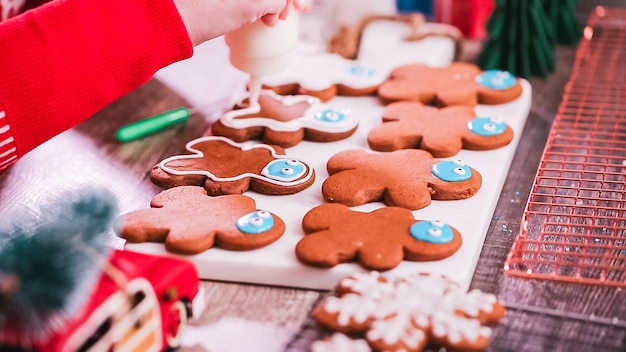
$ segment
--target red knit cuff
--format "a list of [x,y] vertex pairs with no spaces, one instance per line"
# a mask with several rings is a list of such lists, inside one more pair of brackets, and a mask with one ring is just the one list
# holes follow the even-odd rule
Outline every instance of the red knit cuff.
[[181,18],[172,0],[56,0],[0,24],[0,96],[17,145],[18,157],[59,133],[78,124],[115,100],[148,81],[157,70],[172,63],[191,56],[193,52],[192,45]]

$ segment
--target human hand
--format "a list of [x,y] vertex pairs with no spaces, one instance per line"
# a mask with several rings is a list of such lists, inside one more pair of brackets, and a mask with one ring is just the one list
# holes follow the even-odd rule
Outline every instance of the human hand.
[[292,7],[303,12],[310,8],[312,0],[253,0],[248,1],[234,0],[174,0],[192,41],[196,45],[232,31],[244,25],[252,23],[260,19],[269,26],[276,24],[279,19],[286,19]]
[[274,14],[269,14],[262,17],[261,20],[267,25],[271,26],[276,24],[278,20],[282,20],[286,19],[292,7],[297,10],[304,12],[308,11],[310,9],[313,0],[288,0],[285,6],[283,9],[278,15]]

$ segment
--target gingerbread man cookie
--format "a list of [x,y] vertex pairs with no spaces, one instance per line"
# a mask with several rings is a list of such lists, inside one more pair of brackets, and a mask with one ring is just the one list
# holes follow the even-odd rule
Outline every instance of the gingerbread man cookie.
[[173,156],[165,159],[153,167],[150,173],[150,178],[156,185],[165,188],[187,185],[203,186],[207,191],[209,195],[240,194],[250,189],[262,194],[280,195],[297,193],[313,184],[315,177],[315,172],[310,166],[303,162],[286,156],[282,148],[264,144],[240,144],[223,137],[208,136],[195,139],[187,143],[186,149],[194,154]]
[[182,186],[165,190],[154,197],[150,204],[151,208],[133,211],[120,217],[120,225],[116,232],[121,237],[132,243],[143,242],[163,242],[168,251],[184,254],[198,254],[216,246],[226,250],[243,251],[264,247],[280,238],[285,231],[285,225],[282,219],[267,211],[257,209],[255,201],[251,198],[243,195],[227,195],[215,197],[208,196],[203,187],[191,186]]
[[508,72],[495,70],[483,71],[474,64],[456,62],[444,68],[431,67],[421,64],[406,65],[394,69],[387,80],[379,87],[378,94],[382,101],[387,104],[396,101],[417,101],[422,103],[441,107],[455,105],[474,106],[478,104],[492,105],[506,103],[514,100],[522,94],[522,87],[518,79]]
[[213,134],[227,137],[237,142],[241,142],[253,139],[259,139],[269,144],[274,144],[286,148],[296,145],[304,139],[316,142],[330,142],[346,138],[354,133],[358,125],[358,119],[347,109],[334,108],[322,103],[315,97],[303,95],[287,96],[280,96],[270,90],[263,90],[260,95],[257,104],[250,105],[247,101],[242,102],[248,107],[235,109],[227,112],[217,121],[211,127]]
[[342,204],[324,204],[309,211],[304,217],[302,223],[303,230],[307,235],[298,242],[295,249],[296,256],[302,262],[309,265],[321,267],[332,267],[338,264],[357,261],[365,269],[383,271],[393,269],[403,261],[431,261],[443,259],[453,254],[460,248],[462,241],[460,233],[454,228],[440,221],[421,221],[414,218],[411,210],[397,207],[386,207],[367,213],[354,211]]
[[322,193],[327,201],[340,203],[350,206],[356,206],[371,202],[382,201],[389,206],[397,206],[415,210],[428,206],[432,200],[455,200],[469,198],[479,190],[482,180],[481,174],[461,161],[436,160],[426,151],[415,149],[405,149],[387,153],[371,153],[364,150],[350,150],[338,153],[331,157],[327,163],[329,176],[322,185]]
[[315,96],[322,101],[327,101],[337,95],[346,96],[360,96],[374,94],[379,86],[387,77],[387,72],[382,72],[353,60],[346,59],[337,54],[329,53],[296,53],[289,66],[278,74],[263,76],[263,86],[276,92],[281,95],[288,95],[299,94]]
[[382,125],[370,131],[367,138],[370,148],[379,151],[392,151],[401,149],[418,148],[430,152],[434,157],[439,158],[449,157],[457,154],[461,149],[474,150],[489,150],[498,148],[509,144],[513,138],[513,130],[499,118],[477,117],[472,107],[462,106],[447,107],[440,109],[433,107],[425,106],[418,102],[398,102],[387,105],[382,116],[383,121]]
[[[335,291],[336,295],[327,297],[314,311],[314,317],[319,324],[334,331],[351,335],[351,338],[364,338],[372,351],[421,351],[429,343],[449,350],[476,351],[487,349],[492,332],[488,325],[496,323],[502,319],[505,313],[505,308],[494,295],[475,290],[466,293],[454,282],[440,275],[414,274],[393,278],[387,278],[374,271],[352,275],[339,281]],[[342,345],[349,345],[345,340]]]

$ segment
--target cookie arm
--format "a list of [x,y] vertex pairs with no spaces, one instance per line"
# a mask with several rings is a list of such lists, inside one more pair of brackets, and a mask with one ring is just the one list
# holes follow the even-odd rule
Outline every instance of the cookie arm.
[[358,246],[354,243],[338,241],[339,237],[333,235],[331,231],[322,231],[310,234],[302,238],[297,244],[295,248],[295,252],[298,259],[302,262],[309,265],[320,267],[332,267],[336,265],[354,260],[357,254]]
[[114,230],[117,235],[131,243],[148,242],[164,242],[169,232],[169,228],[165,226],[157,226],[152,223],[153,209],[141,209],[126,214],[118,218],[118,225]]
[[327,201],[340,203],[349,206],[358,206],[370,202],[382,200],[385,190],[381,182],[371,177],[365,176],[357,170],[347,170],[335,174],[326,179],[322,185],[322,193]]
[[302,221],[302,229],[306,234],[326,230],[334,223],[341,221],[350,213],[350,209],[342,204],[334,203],[332,204],[323,204],[312,209],[305,214]]
[[421,180],[417,179],[415,180],[408,180],[408,182],[413,184],[410,186],[404,182],[399,182],[391,185],[386,188],[383,198],[384,203],[389,206],[396,206],[413,210],[421,209],[427,206],[431,203],[431,194],[429,190],[428,185]]
[[440,89],[437,93],[435,104],[440,107],[455,106],[474,106],[478,104],[478,95],[473,85],[461,86],[455,86],[450,86],[450,89]]
[[404,124],[400,122],[387,122],[371,130],[367,137],[367,141],[370,148],[377,151],[389,152],[401,149],[418,148],[422,140],[421,134],[414,132]]

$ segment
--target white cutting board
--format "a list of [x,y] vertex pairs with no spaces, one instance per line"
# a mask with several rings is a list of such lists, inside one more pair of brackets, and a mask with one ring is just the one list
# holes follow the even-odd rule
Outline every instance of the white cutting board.
[[[294,253],[295,244],[305,235],[301,229],[301,219],[308,210],[325,202],[321,192],[321,185],[327,177],[326,162],[335,153],[343,150],[359,148],[369,149],[365,138],[371,129],[381,124],[381,114],[384,108],[375,97],[358,97],[354,98],[336,97],[328,103],[333,106],[350,108],[360,119],[360,124],[355,134],[345,140],[329,143],[316,143],[304,141],[294,147],[287,149],[287,155],[305,161],[316,170],[317,178],[313,186],[297,194],[285,196],[269,196],[250,192],[244,193],[256,200],[258,208],[274,212],[286,222],[286,233],[276,242],[262,249],[244,252],[235,252],[212,248],[200,254],[186,257],[195,263],[202,278],[217,280],[317,289],[332,289],[340,278],[364,269],[353,263],[342,264],[330,269],[315,268],[300,263]],[[463,243],[458,252],[446,259],[432,262],[404,262],[386,274],[391,275],[403,275],[409,272],[425,272],[443,274],[457,281],[464,287],[469,287],[485,236],[529,111],[531,100],[531,88],[529,83],[523,79],[523,95],[511,103],[494,106],[479,105],[476,109],[477,115],[500,117],[513,129],[516,138],[507,146],[493,151],[462,151],[449,160],[461,159],[480,172],[483,178],[483,185],[476,195],[470,199],[454,201],[434,201],[426,208],[414,211],[415,218],[422,220],[442,220],[461,231]],[[128,249],[158,254],[166,254],[163,245],[151,243],[126,245]],[[381,203],[371,203],[352,209],[368,212],[385,205]]]
[[[305,235],[301,229],[301,219],[308,210],[325,202],[321,193],[321,185],[327,177],[326,162],[335,153],[347,149],[368,148],[366,137],[369,131],[380,124],[383,107],[375,97],[336,97],[328,103],[334,106],[350,108],[361,119],[356,133],[346,140],[329,143],[314,143],[305,141],[287,150],[287,155],[303,160],[316,169],[316,184],[298,194],[286,196],[268,196],[250,192],[244,193],[256,200],[258,208],[272,211],[285,221],[287,231],[280,240],[264,248],[246,252],[234,252],[213,248],[197,255],[186,257],[195,263],[202,278],[207,279],[317,289],[332,289],[340,278],[363,269],[357,264],[342,264],[330,269],[315,268],[301,264],[294,255],[295,244]],[[498,150],[478,152],[464,151],[451,159],[462,159],[483,175],[483,186],[473,198],[457,201],[434,201],[429,207],[413,212],[416,218],[422,220],[442,220],[455,227],[463,234],[463,244],[457,253],[447,259],[433,262],[404,262],[387,274],[398,275],[416,271],[445,274],[465,287],[469,286],[488,227],[530,108],[531,88],[527,81],[523,81],[523,95],[512,103],[496,106],[477,106],[477,114],[500,117],[511,126],[516,136],[512,143]],[[157,76],[195,105],[201,106],[208,100],[226,102],[223,107],[239,100],[244,90],[247,77],[229,66],[226,60],[228,49],[220,38],[197,49],[193,58],[160,71]],[[386,72],[399,64],[422,63],[437,67],[445,67],[454,60],[455,43],[452,39],[437,36],[414,42],[400,40],[409,34],[409,28],[400,22],[378,21],[369,26],[364,36],[363,50],[359,60],[363,63]],[[157,254],[168,254],[160,243],[128,244],[128,249]],[[301,42],[292,59],[297,59],[298,55],[312,55],[319,46],[311,42]],[[352,208],[361,211],[371,211],[385,205],[379,202]],[[216,119],[215,112],[218,106],[213,104],[210,111],[205,111],[210,119]],[[199,80],[202,74],[212,79]],[[313,24],[306,27],[309,32]]]

